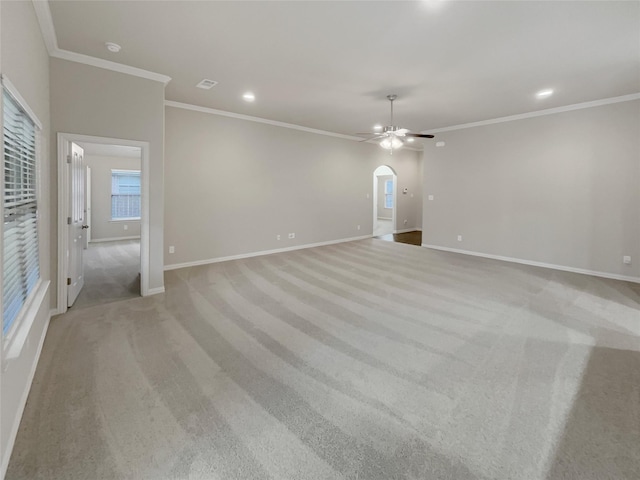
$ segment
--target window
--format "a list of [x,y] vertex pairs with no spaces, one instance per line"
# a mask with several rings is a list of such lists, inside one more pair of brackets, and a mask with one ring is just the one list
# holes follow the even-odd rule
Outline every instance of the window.
[[40,277],[38,243],[36,176],[36,139],[37,127],[34,121],[8,91],[3,87],[3,138],[4,142],[3,241],[3,335],[8,334]]
[[393,180],[390,179],[385,181],[384,185],[385,203],[385,208],[389,209],[393,208]]
[[141,201],[140,170],[112,170],[112,186],[111,209],[111,220],[129,220],[140,219]]

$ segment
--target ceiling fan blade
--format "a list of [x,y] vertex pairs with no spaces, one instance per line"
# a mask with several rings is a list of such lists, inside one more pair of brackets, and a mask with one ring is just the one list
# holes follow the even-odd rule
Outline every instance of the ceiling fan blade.
[[426,134],[419,134],[411,133],[407,133],[404,135],[408,137],[421,138],[434,138],[434,135]]
[[405,128],[401,128],[393,132],[398,136],[405,136],[411,132],[407,129]]
[[365,142],[370,140],[374,140],[381,139],[386,137],[386,135],[374,135],[376,136],[372,136],[359,141],[359,143]]
[[360,132],[355,134],[355,135],[372,136],[382,136],[386,135],[382,132]]

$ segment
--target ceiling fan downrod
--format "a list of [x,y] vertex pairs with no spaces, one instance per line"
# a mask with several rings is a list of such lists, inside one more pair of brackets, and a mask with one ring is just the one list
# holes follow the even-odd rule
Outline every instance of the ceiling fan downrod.
[[387,97],[391,103],[390,125],[391,126],[393,126],[393,101],[397,99],[397,95],[395,94],[389,94],[391,95],[387,95]]

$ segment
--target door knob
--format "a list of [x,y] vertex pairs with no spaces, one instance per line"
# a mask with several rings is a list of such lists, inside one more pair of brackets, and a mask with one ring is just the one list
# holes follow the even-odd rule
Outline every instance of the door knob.
[[90,227],[87,225],[82,225],[82,229],[87,229]]

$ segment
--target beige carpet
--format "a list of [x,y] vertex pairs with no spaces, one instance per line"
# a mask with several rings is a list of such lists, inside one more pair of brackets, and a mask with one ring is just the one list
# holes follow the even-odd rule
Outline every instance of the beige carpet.
[[74,309],[131,298],[140,297],[140,239],[134,239],[117,241],[90,243],[88,249],[84,251],[84,268],[85,284],[73,306]]
[[616,480],[640,478],[640,289],[638,285],[446,253],[374,239],[167,272],[166,294],[86,308],[53,318],[6,479],[393,479]]

